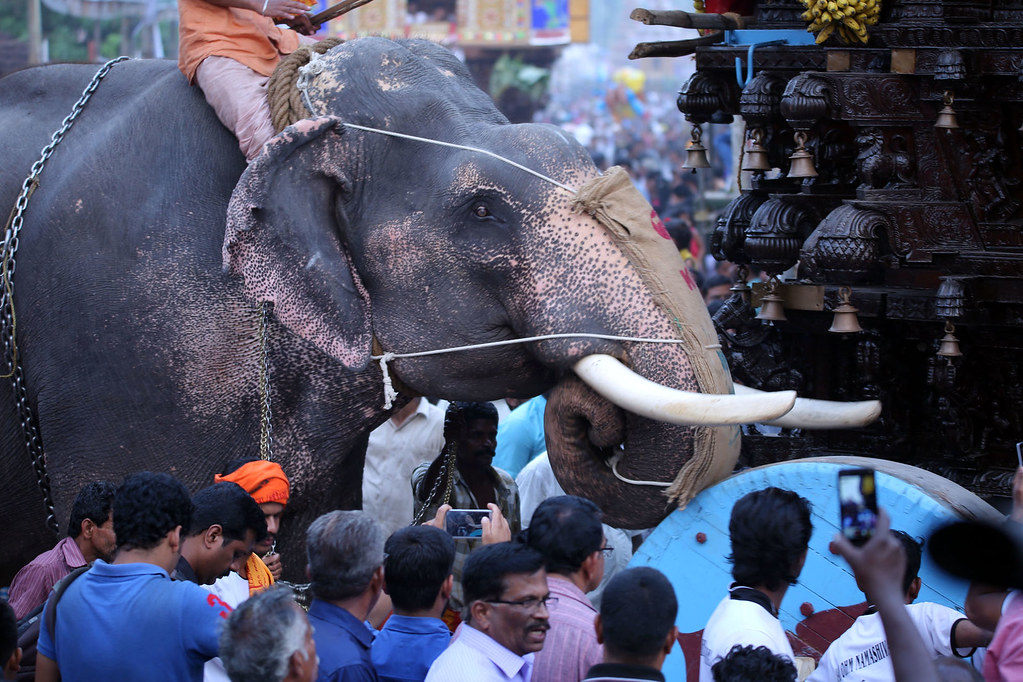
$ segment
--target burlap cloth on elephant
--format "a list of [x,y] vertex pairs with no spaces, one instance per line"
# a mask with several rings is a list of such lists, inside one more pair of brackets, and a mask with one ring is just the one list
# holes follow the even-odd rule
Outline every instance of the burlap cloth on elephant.
[[[732,393],[732,382],[717,336],[702,297],[661,219],[634,186],[625,170],[616,166],[581,187],[573,203],[573,210],[591,215],[607,228],[616,242],[637,269],[657,304],[673,322],[702,393]],[[682,508],[700,491],[731,474],[738,458],[740,441],[737,426],[695,427],[695,438],[692,458],[685,463],[665,493]]]

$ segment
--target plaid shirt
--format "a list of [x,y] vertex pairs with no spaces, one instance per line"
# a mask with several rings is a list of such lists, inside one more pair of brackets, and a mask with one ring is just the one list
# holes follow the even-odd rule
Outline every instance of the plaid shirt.
[[[509,525],[513,536],[521,529],[519,509],[520,505],[518,490],[513,478],[502,470],[491,467],[496,502]],[[449,604],[453,610],[460,611],[463,605],[463,595],[461,583],[462,570],[466,559],[473,549],[481,545],[481,540],[477,539],[460,540],[455,541],[456,553],[452,571],[455,579],[452,595]],[[449,504],[456,509],[485,509],[477,500],[456,465],[454,469],[454,483]],[[424,462],[414,470],[411,479],[416,515],[423,507],[424,498],[431,492],[423,485],[431,462]],[[440,503],[434,503],[427,508],[422,518],[428,520],[435,516]]]

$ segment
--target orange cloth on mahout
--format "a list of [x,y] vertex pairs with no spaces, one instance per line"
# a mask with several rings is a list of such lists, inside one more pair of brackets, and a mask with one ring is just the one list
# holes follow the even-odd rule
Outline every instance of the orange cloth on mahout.
[[257,592],[267,588],[274,583],[274,579],[269,569],[257,554],[251,553],[246,563],[246,574],[249,585],[250,597]]
[[228,475],[214,475],[215,483],[226,481],[235,483],[242,487],[259,504],[274,502],[287,505],[290,493],[290,483],[281,466],[277,463],[264,460],[249,461]]
[[233,59],[262,75],[270,77],[282,56],[294,52],[299,45],[298,33],[275,26],[272,19],[252,10],[217,6],[205,0],[179,0],[179,67],[190,83],[194,82],[195,72],[201,62],[209,56],[221,56]]

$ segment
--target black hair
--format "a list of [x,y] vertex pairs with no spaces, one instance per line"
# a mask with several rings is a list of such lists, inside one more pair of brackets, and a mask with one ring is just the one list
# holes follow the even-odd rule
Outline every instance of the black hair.
[[118,548],[151,549],[157,546],[169,532],[180,526],[184,529],[190,528],[193,507],[188,491],[182,483],[167,473],[140,472],[128,476],[115,493],[113,510],[114,528]]
[[500,599],[506,588],[505,577],[511,575],[531,575],[544,568],[544,557],[529,546],[516,542],[502,542],[477,548],[469,556],[464,565],[462,576],[463,595],[466,606],[477,600]]
[[492,404],[488,402],[454,401],[447,406],[445,420],[446,424],[451,419],[460,419],[462,424],[467,424],[471,421],[478,419],[487,419],[496,423],[498,420],[498,415],[496,407]]
[[732,280],[724,275],[714,274],[707,277],[703,283],[701,289],[704,294],[712,288],[723,285],[732,285]]
[[765,646],[752,646],[734,645],[727,655],[710,666],[714,682],[795,682],[797,678],[797,668],[788,658],[774,653]]
[[114,497],[117,487],[114,483],[107,481],[96,481],[85,484],[79,491],[72,505],[68,526],[68,537],[77,538],[81,532],[81,525],[84,520],[88,519],[98,526],[106,522],[112,511]]
[[6,600],[0,600],[0,672],[18,646],[18,630],[16,617],[13,609]]
[[918,575],[921,566],[923,543],[915,539],[905,532],[900,530],[892,530],[892,532],[902,544],[906,554],[906,566],[903,581],[903,593],[907,594],[913,581]]
[[692,234],[688,222],[680,218],[672,218],[665,221],[665,227],[675,244],[679,250],[688,249],[692,241]]
[[778,589],[785,584],[796,584],[798,576],[792,573],[800,557],[807,549],[812,530],[809,502],[794,492],[773,487],[769,487],[748,494],[739,499],[733,507],[729,524],[730,543],[732,552],[728,559],[732,564],[732,574],[735,581],[741,585],[752,587],[763,586],[770,590]]
[[200,490],[192,498],[194,510],[187,535],[192,536],[198,535],[213,525],[221,525],[225,542],[244,539],[247,530],[252,530],[255,534],[255,541],[259,542],[267,537],[267,527],[264,514],[253,498],[240,486],[232,482],[223,481]]
[[524,534],[526,543],[544,556],[547,572],[567,575],[579,570],[584,560],[594,552],[600,550],[603,543],[602,513],[599,507],[588,499],[569,495],[547,498],[536,509]]
[[656,655],[662,648],[677,616],[678,604],[674,589],[663,573],[651,567],[642,566],[627,569],[615,575],[606,585],[601,598],[600,611],[605,649],[616,658],[646,659]]
[[395,607],[407,611],[421,611],[432,607],[444,582],[451,573],[455,555],[455,542],[448,533],[431,526],[410,526],[399,529],[388,538],[384,546],[384,572],[386,588]]

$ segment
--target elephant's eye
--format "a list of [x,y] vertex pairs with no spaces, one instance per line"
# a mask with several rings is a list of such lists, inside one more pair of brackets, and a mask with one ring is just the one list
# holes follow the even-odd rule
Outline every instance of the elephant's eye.
[[492,215],[488,207],[481,203],[480,204],[476,204],[473,210],[474,215],[478,218],[486,218]]

